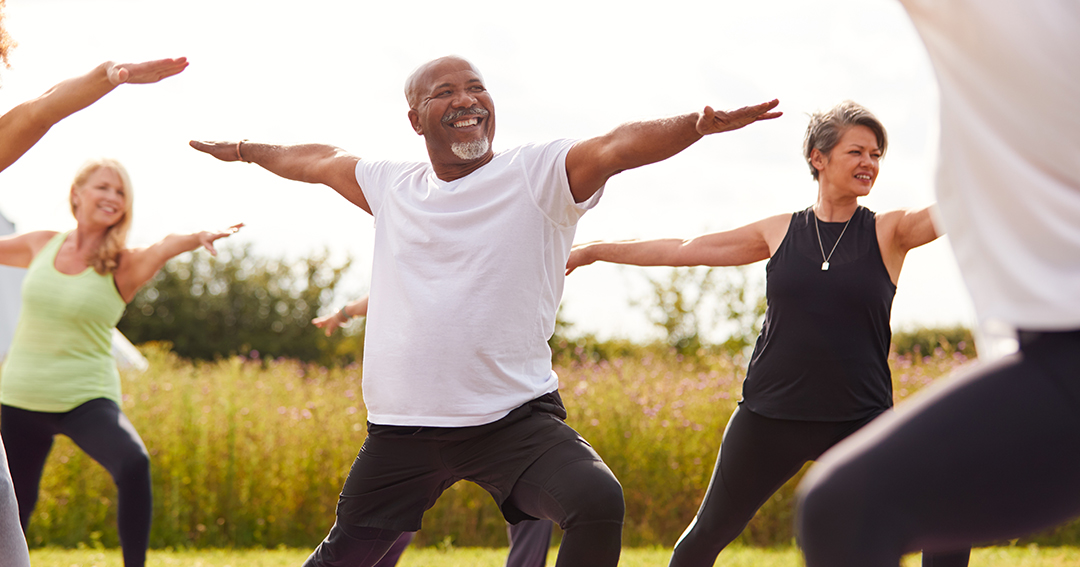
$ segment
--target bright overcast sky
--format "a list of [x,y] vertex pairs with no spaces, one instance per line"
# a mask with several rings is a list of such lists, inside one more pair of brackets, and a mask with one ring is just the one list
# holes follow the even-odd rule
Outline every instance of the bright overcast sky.
[[[187,147],[189,138],[332,143],[366,158],[427,160],[422,140],[408,126],[402,85],[410,71],[424,61],[453,52],[479,65],[498,110],[497,150],[529,141],[596,136],[625,121],[681,114],[709,105],[727,109],[779,97],[784,118],[708,138],[668,161],[618,175],[608,183],[602,202],[579,223],[577,240],[678,237],[731,228],[813,204],[817,189],[799,153],[807,114],[850,98],[873,110],[889,130],[890,144],[876,187],[863,204],[877,211],[930,204],[937,136],[937,90],[927,56],[905,13],[896,0],[778,0],[771,3],[673,0],[662,2],[556,0],[536,4],[481,0],[469,3],[327,0],[292,1],[8,0],[8,29],[18,42],[10,70],[0,71],[0,111],[39,94],[61,79],[83,73],[105,60],[134,61],[186,55],[192,63],[184,73],[154,86],[123,86],[97,104],[62,122],[19,162],[0,175],[0,210],[22,231],[73,227],[65,200],[73,173],[87,157],[102,155],[118,158],[130,171],[137,199],[131,245],[146,245],[170,233],[248,223],[233,240],[253,243],[260,254],[299,256],[328,247],[338,258],[349,252],[356,260],[348,288],[362,292],[370,272],[373,221],[327,188],[282,181],[253,165],[220,163]],[[647,297],[646,276],[662,277],[662,270],[604,265],[584,268],[567,279],[563,314],[579,331],[636,338],[655,336],[644,315],[630,301]],[[893,309],[893,328],[973,323],[972,311],[945,238],[909,253]],[[760,277],[764,263],[750,267]]]

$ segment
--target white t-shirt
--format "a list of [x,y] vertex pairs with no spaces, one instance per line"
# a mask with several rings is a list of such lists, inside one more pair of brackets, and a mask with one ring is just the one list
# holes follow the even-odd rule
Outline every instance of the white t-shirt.
[[491,162],[463,178],[448,183],[438,179],[428,163],[372,162],[360,159],[355,174],[375,218],[375,242],[363,371],[363,392],[372,424],[453,427],[475,426],[498,420],[517,406],[558,388],[547,341],[553,333],[556,313],[563,289],[565,267],[578,219],[598,201],[602,190],[582,204],[573,202],[564,162],[574,140],[559,140],[551,143],[526,145],[496,154]]
[[941,137],[937,189],[940,212],[983,328],[1005,325],[1030,330],[1080,330],[1080,2],[1073,0],[990,1],[986,0],[901,0],[925,43],[938,77],[941,101]]

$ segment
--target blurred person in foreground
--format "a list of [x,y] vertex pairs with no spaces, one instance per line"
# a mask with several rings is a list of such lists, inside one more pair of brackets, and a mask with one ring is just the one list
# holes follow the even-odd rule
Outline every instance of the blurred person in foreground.
[[[732,230],[690,238],[586,243],[573,247],[566,271],[597,261],[648,266],[738,266],[766,260],[767,312],[743,384],[743,397],[726,426],[711,479],[699,511],[676,544],[670,563],[672,567],[712,567],[719,553],[742,532],[759,508],[807,463],[893,407],[892,382],[888,361],[891,307],[906,253],[939,237],[931,221],[931,207],[875,213],[858,204],[874,187],[887,146],[886,130],[879,120],[863,106],[847,100],[826,112],[813,113],[803,141],[804,157],[818,188],[815,204],[802,211],[777,215]],[[968,564],[969,549],[923,555],[924,566],[962,567]]]
[[[88,106],[122,83],[152,83],[181,72],[187,65],[186,59],[178,58],[131,64],[104,63],[85,75],[63,81],[39,97],[21,104],[0,116],[0,171],[6,169],[42,138],[51,127],[64,118]],[[11,482],[3,442],[0,440],[0,556],[12,567],[24,567],[29,565],[29,557],[24,535],[20,526],[17,502]],[[0,61],[9,67],[9,57],[14,44],[4,25],[4,0],[0,0]]]
[[424,63],[407,79],[408,118],[415,132],[424,138],[430,162],[365,161],[334,146],[191,141],[193,147],[223,161],[251,161],[284,178],[328,185],[375,219],[375,234],[371,294],[380,299],[369,307],[363,369],[363,396],[368,409],[368,435],[341,492],[334,527],[306,562],[308,566],[370,567],[382,557],[402,532],[419,530],[423,514],[443,491],[462,478],[476,483],[491,493],[509,522],[550,518],[564,529],[557,566],[610,567],[618,564],[624,508],[621,485],[591,446],[563,421],[566,417],[548,345],[564,283],[564,268],[578,220],[597,203],[606,180],[621,171],[667,159],[709,134],[727,131],[779,116],[773,101],[728,112],[705,110],[671,118],[626,124],[596,138],[524,145],[495,153],[495,107],[477,67],[454,55]]
[[[808,473],[801,487],[797,527],[808,567],[896,567],[903,553],[1018,538],[1080,516],[1080,287],[1080,4],[1072,0],[985,3],[974,0],[902,0],[929,52],[940,87],[941,138],[936,187],[943,228],[947,230],[980,323],[979,366],[940,383],[833,449]],[[992,361],[1006,341],[1019,351]]]

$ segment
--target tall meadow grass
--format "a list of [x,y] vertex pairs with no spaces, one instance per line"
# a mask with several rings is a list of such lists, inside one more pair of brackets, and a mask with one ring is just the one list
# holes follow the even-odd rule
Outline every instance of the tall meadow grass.
[[[154,498],[152,548],[313,547],[332,526],[338,492],[365,435],[365,409],[362,398],[359,366],[330,369],[291,361],[236,357],[211,363],[192,363],[173,356],[163,346],[144,346],[151,368],[143,373],[123,373],[124,410],[142,436],[151,454]],[[745,363],[720,354],[686,358],[658,349],[641,349],[606,360],[584,351],[568,351],[556,361],[570,422],[596,448],[623,484],[627,508],[624,542],[629,546],[671,546],[694,515],[706,488],[724,427],[739,398]],[[27,537],[32,547],[117,546],[115,490],[106,472],[65,438],[58,438],[44,472],[40,497]],[[505,523],[488,495],[473,484],[458,483],[426,514],[418,545],[506,546]],[[945,348],[928,355],[891,356],[896,396],[899,401],[968,362],[966,355]],[[767,502],[737,543],[756,546],[784,545],[792,542],[792,493],[801,473]],[[1055,531],[1059,543],[1077,542],[1076,526]]]

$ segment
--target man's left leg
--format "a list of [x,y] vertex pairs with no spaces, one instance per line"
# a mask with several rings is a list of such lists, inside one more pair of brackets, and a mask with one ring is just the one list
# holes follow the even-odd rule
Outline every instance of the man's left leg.
[[614,475],[594,450],[583,439],[562,441],[544,453],[524,471],[510,493],[506,503],[532,516],[556,521],[564,531],[556,567],[613,567],[617,565],[621,548],[621,532],[625,507],[621,487]]

